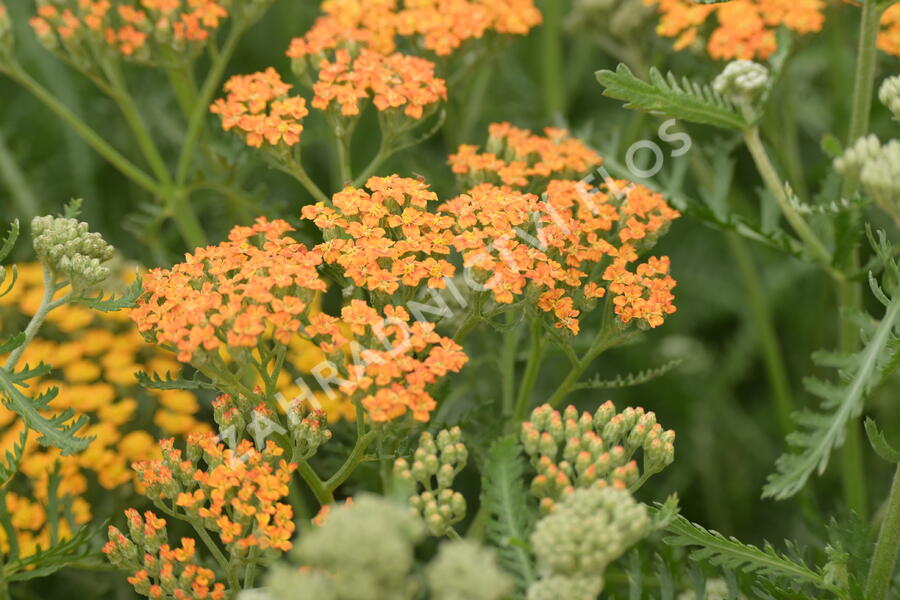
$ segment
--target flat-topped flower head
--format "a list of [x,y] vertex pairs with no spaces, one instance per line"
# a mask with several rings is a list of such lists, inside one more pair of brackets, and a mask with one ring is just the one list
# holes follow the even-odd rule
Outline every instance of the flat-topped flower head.
[[568,132],[562,129],[546,128],[543,136],[515,127],[508,123],[496,123],[489,126],[489,137],[485,152],[480,152],[476,145],[463,145],[448,159],[453,172],[460,176],[466,186],[487,182],[525,188],[551,178],[578,178],[603,162],[601,158],[580,141],[569,136]]
[[413,289],[421,285],[441,289],[445,287],[445,278],[454,276],[455,268],[446,258],[450,251],[452,218],[427,211],[428,206],[436,201],[437,197],[424,182],[394,175],[387,177],[371,177],[363,189],[348,187],[333,196],[331,207],[321,203],[304,207],[302,213],[303,218],[311,220],[325,232],[326,242],[316,248],[322,255],[326,263],[339,265],[345,274],[356,286],[387,296],[393,295],[402,286]]
[[435,76],[433,63],[424,59],[399,53],[387,55],[368,49],[362,49],[356,55],[345,49],[338,49],[333,58],[320,61],[318,79],[313,86],[314,97],[311,103],[313,107],[322,110],[332,109],[344,116],[355,116],[361,112],[363,100],[370,99],[379,111],[399,110],[407,117],[416,120],[435,109],[438,103],[447,99],[446,81]]
[[247,144],[258,148],[264,145],[289,147],[299,143],[303,128],[302,121],[308,114],[305,98],[298,96],[290,96],[289,92],[292,86],[284,82],[274,68],[270,67],[264,71],[251,74],[234,76],[225,83],[226,98],[217,100],[210,108],[211,112],[220,116],[223,129],[227,131],[235,129],[242,134]]
[[198,51],[229,15],[224,2],[215,0],[78,0],[39,0],[37,14],[29,21],[41,42],[50,49],[65,48],[78,61],[94,48],[101,48],[127,58],[147,62],[154,62],[166,58],[164,47],[178,51]]
[[594,300],[611,292],[618,316],[623,323],[638,320],[652,327],[660,325],[665,316],[675,311],[671,290],[676,283],[668,274],[668,259],[664,257],[638,265],[638,250],[649,248],[679,214],[660,195],[628,182],[608,180],[596,187],[581,182],[553,179],[548,182],[543,198],[486,182],[441,205],[439,213],[454,216],[453,246],[462,256],[464,265],[496,302],[510,304],[531,293],[536,296],[538,309],[552,316],[556,326],[578,334],[581,310],[593,308]]
[[[661,36],[675,38],[674,49],[680,50],[696,44],[709,31],[706,49],[711,58],[723,60],[741,59],[748,60],[761,60],[770,57],[777,48],[776,32],[781,26],[799,34],[821,32],[824,23],[826,3],[822,0],[739,0],[711,5],[698,4],[689,0],[646,0],[648,4],[656,4],[661,14],[657,32]],[[895,4],[882,15],[882,30],[878,39],[878,47],[889,54],[900,55],[900,8]],[[715,24],[706,26],[714,18]]]
[[286,234],[294,229],[284,221],[269,221],[261,216],[252,227],[234,227],[226,242],[197,250],[171,269],[154,269],[144,279],[145,292],[131,315],[141,332],[153,342],[176,349],[179,361],[188,362],[199,353],[213,351],[221,348],[255,348],[262,337],[269,334],[284,344],[301,329],[302,320],[316,292],[324,291],[327,285],[319,278],[316,268],[321,262],[321,254],[296,242]]

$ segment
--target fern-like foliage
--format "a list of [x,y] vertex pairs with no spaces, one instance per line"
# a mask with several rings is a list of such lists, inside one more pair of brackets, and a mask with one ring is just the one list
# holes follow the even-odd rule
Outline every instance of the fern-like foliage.
[[12,449],[7,451],[0,465],[0,488],[4,487],[14,477],[18,470],[19,465],[24,455],[28,434],[27,426],[21,433],[18,441],[14,443]]
[[[763,496],[782,500],[796,494],[804,485],[813,472],[824,473],[832,451],[843,444],[846,424],[861,414],[865,398],[881,381],[884,370],[892,359],[890,346],[896,344],[897,336],[895,329],[900,315],[900,295],[888,296],[874,278],[869,279],[874,296],[885,306],[885,313],[879,324],[873,326],[864,319],[860,320],[864,346],[860,352],[851,355],[829,352],[818,352],[813,355],[814,362],[821,366],[839,369],[839,380],[834,383],[811,377],[804,381],[807,390],[822,399],[821,411],[804,410],[795,414],[794,419],[800,428],[788,435],[787,442],[795,449],[776,460],[776,472],[770,475],[763,491]],[[878,241],[870,238],[877,253],[881,254],[885,267],[885,279],[896,283],[898,271],[885,237],[882,233]]]
[[878,456],[887,462],[900,463],[900,452],[889,444],[886,439],[883,432],[878,428],[874,420],[867,418],[865,422],[865,428],[870,444]]
[[48,373],[50,369],[45,364],[34,368],[28,368],[15,372],[0,367],[0,395],[5,406],[19,415],[28,428],[40,434],[38,440],[42,445],[58,447],[66,455],[75,454],[85,449],[93,438],[77,437],[78,432],[88,424],[89,420],[85,415],[76,415],[73,409],[68,409],[62,412],[48,416],[42,413],[51,411],[50,403],[58,393],[58,388],[51,388],[36,397],[29,398],[22,393],[19,387],[27,387],[27,380],[35,376]]
[[812,569],[801,561],[780,553],[767,543],[761,548],[743,543],[732,537],[727,537],[715,531],[706,529],[680,516],[676,516],[665,530],[670,534],[664,540],[668,545],[684,547],[694,547],[690,554],[691,559],[700,562],[705,562],[715,566],[739,571],[759,577],[785,578],[813,585],[823,590],[834,591],[834,587],[827,583],[822,573]]
[[88,307],[103,312],[114,312],[132,307],[143,292],[142,282],[140,276],[137,276],[135,280],[122,294],[117,296],[114,294],[107,295],[101,292],[94,296],[83,296],[71,299],[71,302],[83,304]]
[[616,71],[603,70],[596,73],[597,80],[606,88],[603,95],[625,101],[625,108],[632,108],[691,122],[710,125],[721,128],[742,131],[749,127],[749,123],[729,102],[707,85],[701,85],[686,78],[679,81],[672,73],[664,77],[656,68],[651,68],[649,75],[650,81],[646,82],[635,76],[629,68],[623,64],[619,64]]
[[629,373],[625,375],[619,375],[612,379],[602,379],[598,377],[586,382],[577,385],[573,389],[618,389],[640,385],[653,380],[666,374],[681,364],[682,359],[674,359],[658,367],[637,372]]
[[4,578],[8,581],[21,581],[44,577],[74,563],[94,557],[94,553],[90,550],[90,540],[98,532],[96,528],[85,526],[77,531],[72,537],[57,543],[46,549],[39,548],[33,553],[27,556],[3,565]]
[[497,546],[501,564],[515,578],[519,592],[523,593],[535,579],[535,570],[531,555],[527,548],[527,541],[531,526],[532,519],[528,509],[526,491],[524,485],[524,472],[521,446],[515,436],[509,435],[494,442],[489,450],[483,470],[482,493],[482,504],[487,510],[489,515],[486,529],[488,541]]
[[144,387],[149,389],[166,390],[216,390],[215,386],[208,382],[201,380],[198,373],[192,378],[187,378],[173,377],[169,371],[162,377],[158,374],[149,374],[143,371],[135,372],[136,380]]
[[18,220],[14,220],[11,225],[6,237],[0,245],[0,261],[4,260],[9,255],[17,240],[19,235],[20,228]]

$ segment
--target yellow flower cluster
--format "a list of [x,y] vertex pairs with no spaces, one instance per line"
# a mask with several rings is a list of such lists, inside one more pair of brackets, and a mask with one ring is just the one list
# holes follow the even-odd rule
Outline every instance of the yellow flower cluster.
[[[104,489],[112,489],[135,480],[129,465],[134,461],[152,459],[158,455],[156,440],[160,435],[182,435],[188,432],[210,430],[209,424],[197,421],[198,402],[193,394],[183,391],[143,390],[135,378],[136,371],[155,373],[178,372],[179,366],[172,355],[146,344],[123,312],[99,313],[80,305],[66,305],[51,312],[39,336],[27,348],[19,365],[36,365],[43,362],[53,366],[53,371],[44,378],[31,381],[26,393],[38,394],[52,387],[59,387],[59,396],[52,402],[55,410],[73,409],[90,417],[91,422],[84,435],[96,437],[85,451],[76,455],[62,457],[58,449],[40,446],[35,435],[29,437],[19,471],[29,483],[30,492],[22,496],[15,480],[7,497],[7,508],[19,533],[20,554],[26,555],[38,544],[48,547],[49,531],[43,507],[48,498],[49,475],[58,460],[60,464],[59,494],[71,496],[75,523],[80,524],[91,520],[91,508],[85,497],[94,482]],[[21,326],[37,309],[43,292],[42,269],[38,263],[19,265],[19,281],[10,294],[0,298],[0,314],[4,325]],[[23,423],[13,411],[0,406],[0,452],[10,451],[22,433]],[[60,523],[61,535],[68,534],[68,524]],[[0,532],[0,545],[6,545],[5,535]]]

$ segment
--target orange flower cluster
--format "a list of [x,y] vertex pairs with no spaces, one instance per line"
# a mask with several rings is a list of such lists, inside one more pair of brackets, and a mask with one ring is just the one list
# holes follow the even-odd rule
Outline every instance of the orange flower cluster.
[[[183,511],[187,520],[201,524],[205,528],[216,533],[222,542],[233,554],[244,556],[252,546],[264,551],[270,549],[286,551],[291,548],[291,538],[295,529],[291,506],[279,501],[288,495],[288,485],[296,465],[282,458],[283,450],[269,439],[263,451],[257,451],[250,440],[242,440],[235,449],[228,449],[211,434],[197,434],[189,436],[186,459],[181,451],[174,448],[172,439],[160,441],[163,459],[135,463],[134,468],[148,495],[154,501],[169,501]],[[201,455],[206,464],[206,469],[197,464]]]
[[[511,303],[531,290],[538,294],[537,307],[555,317],[555,326],[578,334],[580,309],[592,306],[593,300],[605,296],[607,287],[615,296],[616,312],[624,323],[638,318],[654,328],[662,323],[664,315],[675,311],[671,290],[676,283],[667,275],[668,259],[652,259],[638,266],[639,276],[631,274],[626,267],[638,259],[636,244],[649,247],[679,213],[667,205],[661,196],[639,186],[625,187],[627,182],[607,181],[598,189],[570,180],[550,180],[544,199],[490,184],[482,184],[441,206],[440,211],[454,216],[456,221],[453,247],[462,254],[465,267],[473,269],[497,302]],[[601,275],[597,268],[605,259],[612,262]]]
[[309,250],[285,234],[294,229],[284,221],[269,221],[261,216],[252,227],[234,227],[225,243],[196,250],[186,256],[186,260],[170,269],[156,269],[149,272],[144,280],[145,293],[131,314],[139,329],[152,342],[177,349],[179,361],[188,362],[198,353],[213,351],[221,347],[238,348],[254,348],[265,333],[270,332],[280,343],[287,343],[302,327],[301,319],[305,316],[315,293],[327,289],[315,270],[322,260],[319,252]]
[[[315,341],[333,357],[339,349],[340,367],[348,376],[340,382],[340,390],[360,403],[374,422],[382,422],[399,418],[409,412],[417,421],[427,421],[437,404],[426,388],[450,372],[458,372],[468,360],[461,347],[452,340],[436,334],[434,324],[420,321],[411,322],[410,314],[403,308],[387,305],[381,314],[361,300],[355,299],[342,309],[341,320],[321,313],[312,316],[310,330],[315,333]],[[349,344],[339,325],[347,326],[352,336]]]
[[447,93],[445,81],[434,76],[434,64],[424,59],[399,53],[387,55],[364,48],[355,57],[347,49],[338,49],[333,60],[322,60],[319,66],[319,80],[313,85],[314,95],[312,106],[320,110],[328,110],[333,102],[340,106],[341,115],[354,116],[360,113],[359,101],[371,96],[374,104],[379,111],[402,108],[405,115],[413,119],[421,119],[425,113],[425,108],[446,99]]
[[[782,26],[801,34],[819,32],[824,24],[825,0],[735,0],[725,3],[710,5],[697,4],[688,0],[645,0],[647,4],[657,4],[662,17],[656,31],[661,36],[677,38],[673,48],[680,50],[694,44],[710,16],[715,15],[717,23],[707,41],[707,51],[712,58],[725,60],[738,59],[766,59],[777,49],[776,30]],[[877,43],[883,51],[900,56],[900,9],[893,5],[882,18],[883,30]]]
[[429,288],[445,288],[445,277],[453,276],[455,269],[444,257],[450,253],[452,217],[428,212],[427,204],[438,199],[425,182],[395,176],[371,177],[366,184],[367,190],[348,187],[333,196],[333,207],[320,203],[304,206],[301,217],[311,220],[324,232],[327,241],[316,248],[322,255],[326,263],[339,265],[356,286],[388,295],[394,294],[401,285],[414,289],[424,282]]
[[881,23],[882,29],[878,38],[877,42],[879,49],[889,54],[896,56],[900,56],[900,4],[895,3],[886,10],[881,19]]
[[384,54],[394,51],[397,36],[419,37],[426,48],[441,56],[449,55],[468,40],[481,38],[489,29],[501,34],[524,35],[541,22],[541,14],[531,0],[374,0],[326,0],[322,5],[324,15],[319,18],[308,33],[292,42],[288,55],[296,59],[349,45],[362,44]]
[[218,99],[210,108],[211,112],[221,117],[223,130],[228,131],[235,127],[244,135],[247,145],[259,148],[265,142],[273,146],[280,144],[289,147],[298,143],[303,129],[301,122],[308,114],[305,98],[298,96],[287,96],[292,86],[284,82],[274,68],[270,67],[263,72],[234,76],[226,82],[225,89],[228,93],[227,97]]
[[476,145],[461,145],[456,154],[449,156],[449,163],[454,173],[461,176],[467,187],[487,182],[519,187],[526,187],[538,179],[579,177],[602,162],[601,158],[577,139],[571,138],[565,129],[545,128],[545,136],[536,135],[507,123],[490,124],[487,152],[480,152]]
[[109,526],[108,541],[102,551],[115,566],[134,572],[127,580],[138,594],[154,599],[173,598],[179,600],[223,600],[226,596],[225,585],[215,581],[214,571],[197,565],[196,542],[191,538],[182,538],[180,547],[173,548],[167,543],[166,522],[148,510],[142,516],[135,509],[125,510],[131,539],[114,526]]
[[125,0],[68,0],[58,1],[39,0],[37,15],[30,20],[30,24],[43,43],[53,49],[61,44],[68,47],[81,43],[89,48],[92,38],[100,39],[109,47],[125,56],[149,61],[153,54],[151,44],[156,43],[181,49],[190,44],[204,43],[229,14],[222,3],[216,0],[141,0],[137,2]]

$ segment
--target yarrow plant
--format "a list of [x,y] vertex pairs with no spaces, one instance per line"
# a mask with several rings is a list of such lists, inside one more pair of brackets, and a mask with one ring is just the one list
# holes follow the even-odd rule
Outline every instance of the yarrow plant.
[[[892,227],[900,223],[899,77],[879,70],[898,54],[899,3],[875,0],[833,6],[823,0],[572,0],[324,0],[314,4],[255,0],[0,0],[0,73],[68,128],[62,136],[44,116],[31,139],[18,132],[33,107],[16,101],[9,135],[0,134],[0,195],[11,190],[12,213],[28,219],[31,248],[18,245],[19,220],[0,244],[0,357],[0,597],[144,597],[163,600],[594,600],[603,597],[889,600],[895,590],[900,531],[900,469],[877,512],[868,486],[888,480],[864,451],[859,420],[866,414],[865,432],[877,457],[898,470],[889,400],[900,349],[900,272]],[[819,372],[804,382],[816,405],[798,396],[793,376],[809,362],[797,331],[812,331],[838,348],[811,356]],[[74,200],[57,216],[38,209],[61,186],[83,187],[103,172],[86,206]],[[623,64],[596,74],[606,96],[646,114],[623,119],[615,103],[599,104],[577,83],[613,57]],[[730,534],[801,530],[808,545],[746,544]],[[784,504],[764,521],[747,518],[762,468],[772,468],[761,495]],[[847,22],[859,33],[856,61],[849,60]],[[68,163],[92,166],[70,179]],[[769,466],[782,437],[786,451]]]

